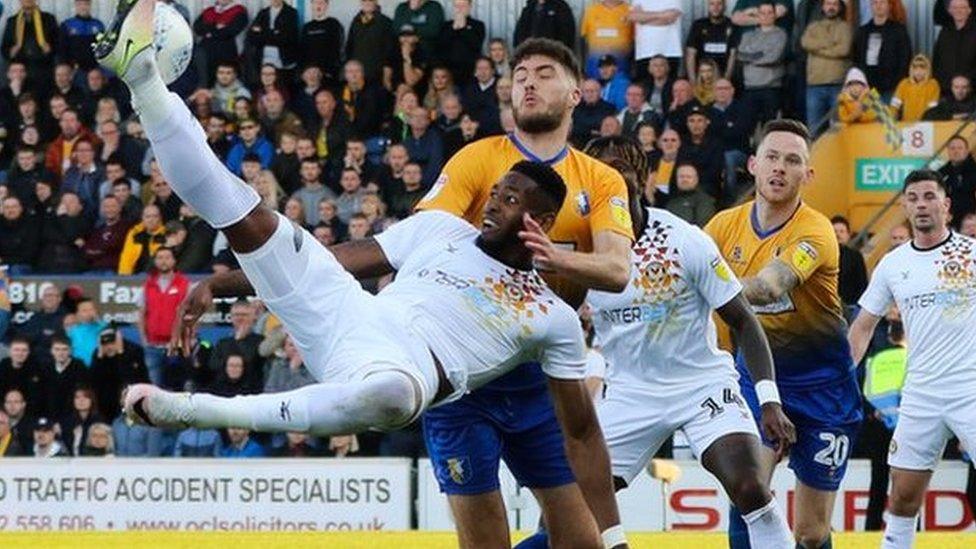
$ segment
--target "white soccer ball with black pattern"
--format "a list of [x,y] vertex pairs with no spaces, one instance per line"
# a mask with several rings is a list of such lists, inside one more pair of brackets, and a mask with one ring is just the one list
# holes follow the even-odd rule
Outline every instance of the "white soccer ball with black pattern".
[[154,46],[157,66],[165,83],[170,84],[180,77],[190,64],[193,48],[193,36],[189,24],[173,6],[162,2],[157,2],[155,7]]

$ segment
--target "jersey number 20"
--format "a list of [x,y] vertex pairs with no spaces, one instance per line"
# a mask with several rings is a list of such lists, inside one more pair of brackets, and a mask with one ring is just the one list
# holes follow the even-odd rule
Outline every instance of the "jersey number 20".
[[848,456],[849,448],[849,440],[847,436],[842,434],[838,435],[830,432],[821,432],[818,437],[827,443],[825,447],[816,453],[813,460],[829,467],[841,467],[844,463]]

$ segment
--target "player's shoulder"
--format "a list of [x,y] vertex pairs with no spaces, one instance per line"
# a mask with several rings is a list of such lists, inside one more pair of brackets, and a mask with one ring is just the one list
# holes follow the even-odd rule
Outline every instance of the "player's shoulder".
[[659,235],[669,238],[695,236],[699,234],[703,237],[707,237],[701,229],[669,211],[661,208],[651,207],[645,210],[647,213],[647,220],[641,236],[656,236],[649,233],[662,233]]
[[747,220],[753,204],[753,200],[743,204],[723,210],[715,214],[712,218],[706,225],[706,232],[714,235],[716,232],[723,231],[741,226],[743,219]]
[[444,211],[431,209],[419,211],[406,219],[418,225],[428,226],[432,228],[436,228],[444,232],[455,233],[462,236],[468,234],[478,233],[478,231],[473,225],[464,219]]
[[[517,150],[507,135],[497,135],[482,138],[462,147],[451,159],[461,159],[467,161],[477,161],[496,160],[498,153],[507,152],[511,150]],[[489,156],[493,154],[497,156]]]
[[607,164],[573,147],[569,147],[565,161],[568,162],[569,171],[567,170],[569,177],[577,177],[583,186],[612,184],[625,182],[618,171]]
[[822,213],[804,202],[800,206],[796,214],[795,223],[792,224],[792,228],[795,232],[804,233],[820,236],[836,237],[830,219]]

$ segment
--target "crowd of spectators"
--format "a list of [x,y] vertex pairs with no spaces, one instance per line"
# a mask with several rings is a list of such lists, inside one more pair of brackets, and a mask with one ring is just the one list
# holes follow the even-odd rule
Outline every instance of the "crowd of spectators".
[[[193,110],[213,152],[270,206],[307,229],[324,245],[373,236],[407,215],[434,184],[446,160],[470,142],[514,129],[509,48],[532,36],[553,38],[578,51],[586,70],[570,138],[577,148],[597,136],[626,135],[638,141],[651,166],[643,197],[699,226],[746,195],[751,183],[745,168],[757,126],[778,115],[805,119],[818,133],[833,124],[874,122],[884,117],[903,121],[964,119],[976,111],[971,82],[976,73],[976,29],[969,0],[934,1],[937,36],[932,52],[918,52],[910,42],[903,0],[703,0],[707,15],[691,22],[681,0],[594,0],[577,19],[564,0],[527,0],[510,37],[490,37],[485,24],[472,16],[472,1],[406,0],[384,14],[376,0],[359,0],[360,10],[346,26],[330,15],[329,0],[311,0],[305,21],[287,1],[269,0],[255,14],[234,0],[213,0],[194,18],[179,1],[167,0],[191,22],[196,42],[192,67],[171,86]],[[167,432],[127,424],[120,416],[120,393],[127,384],[148,381],[174,389],[207,391],[225,396],[289,390],[314,382],[297,349],[259,302],[240,301],[229,308],[230,334],[217,340],[193,339],[189,356],[167,356],[166,348],[177,305],[190,289],[188,274],[228,270],[236,265],[225,240],[175,195],[157,165],[124,86],[95,63],[89,46],[105,24],[92,16],[92,0],[74,0],[75,15],[60,22],[29,0],[0,5],[10,10],[0,47],[6,66],[6,84],[0,91],[0,260],[8,277],[36,274],[146,275],[133,342],[116,326],[101,322],[96,303],[67,288],[45,285],[37,307],[14,322],[0,281],[0,334],[9,355],[0,362],[0,455],[133,455],[220,456],[385,455],[423,451],[417,440],[377,434],[320,440],[296,433],[271,437],[240,430]],[[955,227],[976,237],[976,167],[968,140],[959,136],[950,142],[943,172],[951,183]],[[833,219],[842,250],[841,293],[845,303],[854,304],[868,276],[861,254],[846,246],[852,234],[845,218]],[[383,280],[365,282],[375,292]]]

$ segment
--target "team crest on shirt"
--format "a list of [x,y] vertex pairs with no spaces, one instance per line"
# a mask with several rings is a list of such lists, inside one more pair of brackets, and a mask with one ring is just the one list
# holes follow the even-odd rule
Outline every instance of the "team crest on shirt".
[[469,459],[465,456],[460,457],[446,459],[446,467],[448,475],[453,482],[458,485],[465,485],[470,479],[471,474],[469,464]]
[[576,204],[575,205],[576,209],[580,216],[584,217],[588,216],[591,210],[590,203],[589,195],[585,190],[581,190],[577,195],[575,199]]
[[730,261],[733,263],[743,263],[743,252],[742,247],[737,245],[732,250],[730,257]]
[[894,455],[897,451],[898,447],[896,440],[892,439],[889,446],[889,453],[890,455]]

